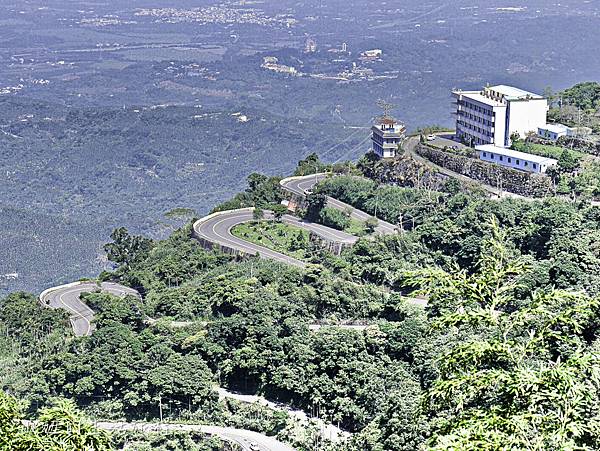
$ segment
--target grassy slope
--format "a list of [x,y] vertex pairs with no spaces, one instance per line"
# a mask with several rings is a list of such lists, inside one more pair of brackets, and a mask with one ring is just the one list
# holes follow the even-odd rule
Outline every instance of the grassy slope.
[[293,244],[297,239],[298,235],[301,234],[303,243],[309,244],[309,235],[307,231],[283,223],[270,221],[262,221],[258,222],[246,223],[235,226],[232,230],[233,235],[248,241],[288,255],[298,259],[302,259],[306,257],[306,250],[294,248]]
[[[557,159],[559,159],[564,149],[563,147],[559,146],[539,144],[530,143],[526,143],[523,141],[518,141],[513,144],[514,149],[519,151],[541,156]],[[578,159],[582,158],[584,154],[578,151],[574,150],[570,150]]]

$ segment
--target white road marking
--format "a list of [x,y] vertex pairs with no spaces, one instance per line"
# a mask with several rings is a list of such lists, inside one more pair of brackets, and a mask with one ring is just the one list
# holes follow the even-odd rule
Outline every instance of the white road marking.
[[[89,335],[91,330],[91,324],[89,320],[80,312],[76,310],[69,305],[64,301],[63,296],[66,294],[72,293],[72,291],[64,291],[59,297],[59,301],[65,306],[67,310],[69,310],[82,319],[87,323],[87,329],[85,335]],[[77,298],[79,301],[79,296],[85,291],[84,290],[77,290],[73,290],[78,293]]]
[[[134,295],[139,297],[139,293],[132,289],[130,290],[125,289],[116,284],[104,282],[100,287],[94,284],[82,284],[66,287],[56,287],[59,289],[48,291],[41,301],[52,308],[61,308],[71,313],[70,319],[74,332],[77,333],[76,325],[76,321],[83,320],[87,327],[82,336],[89,336],[92,331],[91,323],[94,313],[80,298],[81,294],[86,293],[99,291],[122,297],[129,295]],[[64,296],[75,296],[74,302],[70,303]],[[56,307],[51,305],[53,299],[57,303]]]
[[[230,215],[212,224],[212,233],[226,243],[233,245],[236,250],[243,252],[248,253],[248,249],[255,251],[260,254],[269,255],[271,258],[285,263],[296,262],[296,266],[304,266],[305,263],[293,258],[269,249],[265,247],[259,246],[241,239],[237,239],[231,234],[231,230],[234,226],[244,222],[245,222],[251,218],[247,218],[248,213],[244,212],[236,215]],[[226,222],[239,219],[243,220],[228,227],[226,232],[227,236],[222,235],[218,232],[217,227]],[[207,239],[211,240],[210,236],[203,234]]]

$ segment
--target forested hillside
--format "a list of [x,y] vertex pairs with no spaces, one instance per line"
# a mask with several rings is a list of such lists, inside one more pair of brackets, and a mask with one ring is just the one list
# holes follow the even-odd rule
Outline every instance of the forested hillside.
[[[29,402],[28,416],[48,407],[54,397],[72,399],[91,418],[184,421],[237,426],[275,435],[299,449],[400,450],[598,449],[600,442],[598,385],[599,339],[600,209],[586,205],[559,201],[492,200],[447,182],[440,191],[380,185],[355,175],[330,178],[321,183],[311,196],[326,193],[399,225],[399,233],[383,237],[367,236],[337,257],[306,243],[309,266],[301,270],[254,257],[241,260],[198,245],[188,224],[161,242],[133,236],[121,229],[105,249],[118,268],[99,277],[139,289],[143,300],[94,293],[83,297],[96,313],[96,330],[91,337],[73,338],[64,313],[42,309],[31,295],[15,293],[0,301],[2,390]],[[217,387],[257,394],[317,414],[352,434],[345,443],[330,444],[282,413],[218,398]],[[246,192],[218,208],[256,205],[262,208],[281,199],[275,188],[279,179],[252,175]],[[335,325],[341,321],[368,324],[367,328],[350,330]],[[405,296],[424,296],[429,306],[412,305]],[[309,325],[326,322],[333,325],[315,329]]]
[[[101,248],[114,228],[126,225],[132,230],[157,238],[164,238],[183,222],[164,217],[165,213],[177,207],[186,207],[203,214],[242,189],[246,174],[257,171],[283,173],[293,170],[294,162],[315,148],[334,160],[355,146],[364,136],[335,124],[325,130],[320,122],[306,120],[299,123],[253,108],[234,111],[182,106],[107,108],[83,108],[20,98],[5,97],[0,100],[0,151],[3,157],[0,163],[0,227],[0,247],[6,250],[0,264],[0,293],[5,294],[18,289],[41,290],[58,282],[94,275],[106,267]],[[56,253],[55,249],[68,240],[68,251]],[[347,147],[332,147],[348,137]],[[16,279],[6,279],[5,274],[18,274]],[[247,122],[242,122],[236,113],[243,113]]]

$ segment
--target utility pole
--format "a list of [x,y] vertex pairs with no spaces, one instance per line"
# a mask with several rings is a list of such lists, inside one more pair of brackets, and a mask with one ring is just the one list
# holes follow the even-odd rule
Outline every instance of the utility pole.
[[162,394],[160,394],[159,397],[159,415],[160,423],[164,422],[163,421],[163,417],[162,402]]

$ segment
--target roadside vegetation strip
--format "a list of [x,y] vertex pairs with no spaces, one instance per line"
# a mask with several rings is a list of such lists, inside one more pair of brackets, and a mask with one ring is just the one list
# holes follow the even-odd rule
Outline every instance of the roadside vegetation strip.
[[309,243],[309,233],[305,230],[282,222],[272,221],[254,221],[236,225],[231,230],[233,235],[240,238],[285,254],[298,259],[303,259],[307,257],[306,253]]
[[574,149],[557,145],[553,145],[527,142],[523,140],[514,141],[512,146],[515,150],[535,155],[557,159],[558,160],[565,150],[579,160],[586,156],[593,157],[593,156]]
[[303,410],[293,408],[286,404],[270,401],[262,396],[258,395],[249,395],[233,392],[217,386],[216,390],[221,398],[232,399],[241,402],[251,404],[258,404],[277,411],[282,411],[302,424],[309,425],[311,422],[316,424],[319,429],[321,437],[330,441],[335,444],[342,442],[351,437],[351,433],[342,429],[339,427],[320,418],[311,417]]
[[[393,224],[386,222],[335,198],[327,195],[327,203],[326,207],[335,209],[344,212],[349,212],[351,223],[351,228],[347,231],[359,231],[361,225],[366,225],[369,220],[376,220],[375,232],[384,235],[393,234],[397,232],[397,227]],[[290,177],[281,179],[280,184],[283,189],[293,195],[302,198],[306,198],[306,195],[310,193],[320,181],[324,180],[332,175],[332,173],[320,173],[311,175]]]
[[198,432],[217,436],[225,440],[241,446],[242,450],[247,451],[261,450],[270,451],[295,451],[295,449],[288,445],[283,443],[272,437],[253,431],[220,426],[180,423],[161,423],[139,422],[113,422],[99,421],[94,424],[97,428],[112,432],[119,431],[137,431],[147,433],[157,433],[170,431],[191,432]]

